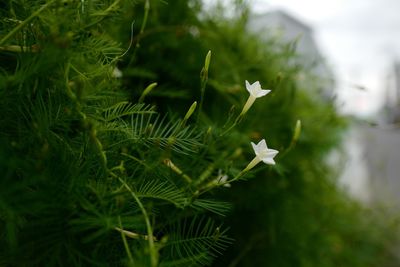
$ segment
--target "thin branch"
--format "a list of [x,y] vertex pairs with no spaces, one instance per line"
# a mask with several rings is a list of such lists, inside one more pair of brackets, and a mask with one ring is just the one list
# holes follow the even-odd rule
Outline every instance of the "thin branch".
[[148,235],[148,239],[150,254],[151,267],[156,267],[157,265],[158,260],[157,251],[154,244],[154,239],[153,232],[149,217],[146,210],[143,205],[139,198],[138,198],[134,192],[126,182],[121,178],[112,172],[110,170],[110,175],[118,179],[125,188],[126,188],[137,203],[144,217],[146,225]]
[[10,38],[14,35],[26,25],[29,23],[42,12],[55,2],[55,0],[51,0],[36,11],[29,17],[23,21],[5,36],[0,40],[0,46],[2,45]]
[[123,228],[120,216],[118,216],[118,220],[119,226],[122,228],[117,228],[116,226],[116,230],[118,230],[121,234],[122,239],[124,244],[125,249],[129,259],[129,261],[132,265],[134,262],[131,252],[129,248],[129,246],[125,236],[125,230],[123,230]]

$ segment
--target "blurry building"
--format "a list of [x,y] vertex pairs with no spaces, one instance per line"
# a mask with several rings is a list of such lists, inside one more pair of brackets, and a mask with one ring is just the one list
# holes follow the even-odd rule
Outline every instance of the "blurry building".
[[382,112],[381,120],[386,124],[396,124],[400,123],[400,61],[395,61],[392,65],[392,67],[388,73],[386,79],[386,97],[383,111]]
[[332,157],[334,158],[333,163],[340,168],[339,173],[339,180],[341,187],[345,189],[351,196],[365,203],[371,202],[371,188],[367,165],[368,165],[365,155],[365,143],[364,139],[366,130],[370,128],[370,126],[363,126],[363,124],[355,122],[346,132],[341,146],[341,150],[332,153]]
[[370,201],[388,204],[391,206],[400,206],[400,129],[385,127],[365,127],[363,135],[364,151],[363,150],[369,177],[370,195]]
[[248,23],[248,29],[254,33],[259,34],[261,38],[266,40],[271,39],[279,40],[279,42],[286,44],[294,44],[296,51],[296,57],[293,58],[293,62],[289,62],[292,64],[300,64],[308,73],[302,77],[300,75],[299,79],[304,88],[315,88],[315,85],[323,85],[323,88],[317,88],[325,98],[329,99],[333,96],[332,89],[334,86],[333,77],[333,73],[326,63],[315,41],[312,28],[294,17],[285,12],[280,10],[277,10],[261,14],[251,16]]
[[363,148],[363,155],[366,162],[369,177],[370,193],[371,201],[384,203],[390,206],[400,207],[400,62],[395,62],[388,74],[386,82],[386,98],[384,106],[378,117],[378,125],[372,127],[362,126]]

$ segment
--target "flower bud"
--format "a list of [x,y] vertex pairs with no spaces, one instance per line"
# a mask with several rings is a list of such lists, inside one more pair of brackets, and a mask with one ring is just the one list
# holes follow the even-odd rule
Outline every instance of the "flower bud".
[[298,120],[297,119],[296,124],[292,140],[293,143],[297,142],[297,140],[298,140],[301,133],[301,122],[302,121]]
[[157,83],[153,83],[148,86],[147,87],[143,92],[138,101],[140,103],[142,103],[146,95],[150,93],[157,85]]
[[211,50],[209,50],[206,56],[205,61],[204,68],[207,73],[209,68],[211,56]]
[[197,106],[197,101],[195,101],[190,107],[185,116],[183,120],[186,122],[191,116],[195,110]]

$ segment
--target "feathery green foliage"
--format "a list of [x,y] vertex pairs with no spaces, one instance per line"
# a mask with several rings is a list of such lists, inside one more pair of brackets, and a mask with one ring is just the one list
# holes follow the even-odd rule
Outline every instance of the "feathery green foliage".
[[[295,56],[292,45],[283,45],[275,40],[264,42],[246,32],[244,24],[248,12],[238,0],[237,19],[224,18],[215,8],[209,16],[203,12],[201,1],[115,0],[45,0],[37,1],[7,0],[0,4],[0,177],[0,266],[221,266],[381,266],[392,259],[387,247],[385,226],[372,219],[370,225],[364,222],[362,209],[339,191],[330,175],[332,170],[325,160],[327,153],[338,143],[344,119],[337,115],[333,102],[321,99],[314,89],[305,90],[297,78],[305,70],[287,62]],[[249,143],[266,137],[270,146],[279,149],[276,167],[259,166],[242,177],[242,171],[254,156]],[[258,101],[238,124],[235,119],[247,96],[243,87],[245,80],[259,81],[274,92]],[[295,122],[300,118],[304,129],[294,147],[292,140]],[[211,65],[205,74],[204,60],[208,50],[212,51]],[[234,176],[246,181],[228,183]],[[158,86],[153,90],[146,90],[156,82]]]

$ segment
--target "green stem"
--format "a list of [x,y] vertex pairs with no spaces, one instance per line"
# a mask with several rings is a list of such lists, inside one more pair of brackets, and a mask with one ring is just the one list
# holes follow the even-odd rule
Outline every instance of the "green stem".
[[113,11],[114,8],[118,5],[121,0],[117,0],[111,4],[107,9],[101,12],[101,15],[97,15],[99,16],[103,16],[101,18],[85,26],[84,29],[89,28],[95,25],[96,25],[102,21],[107,17],[109,13]]
[[201,71],[200,73],[201,85],[201,95],[199,108],[197,116],[197,120],[199,119],[200,113],[201,115],[204,100],[205,90],[208,80],[208,73],[211,57],[211,50],[209,50],[207,54],[205,59],[204,66]]
[[148,0],[146,0],[144,7],[144,16],[143,20],[138,37],[132,55],[131,60],[129,64],[132,64],[134,59],[135,59],[137,51],[140,45],[140,38],[142,35],[146,26],[148,18],[148,16],[150,8],[150,1]]
[[196,191],[195,191],[194,195],[197,196],[198,196],[213,189],[213,188],[223,186],[223,185],[231,183],[238,180],[240,178],[254,167],[261,161],[258,157],[255,157],[246,167],[245,169],[244,169],[238,174],[233,178],[224,182],[220,183],[215,183],[215,181],[212,181],[209,183],[204,187],[203,188]]
[[246,113],[250,108],[253,104],[256,99],[256,98],[250,95],[243,108],[241,112],[237,117],[232,125],[226,130],[222,133],[221,132],[220,136],[223,136],[231,130],[241,122],[243,118]]
[[235,120],[235,121],[230,127],[220,134],[221,138],[223,136],[231,130],[237,125],[237,120]]
[[169,159],[165,159],[164,158],[163,163],[173,171],[182,177],[188,184],[192,183],[192,179],[187,175],[179,168]]
[[144,31],[145,27],[147,23],[148,16],[150,8],[150,4],[149,0],[146,0],[144,8],[144,17],[143,22],[141,26],[140,33],[139,32],[140,36]]
[[150,257],[151,265],[152,267],[156,267],[157,265],[158,260],[157,253],[154,243],[153,231],[152,228],[149,217],[146,210],[143,205],[139,198],[138,198],[134,192],[126,182],[118,176],[110,171],[110,175],[111,175],[119,180],[124,187],[126,188],[137,203],[144,217],[146,225],[147,230],[149,247],[150,253]]
[[131,252],[129,248],[129,246],[124,233],[123,232],[123,228],[120,216],[118,216],[118,220],[119,226],[122,231],[121,232],[121,236],[123,241],[124,247],[125,249],[130,263],[133,264],[134,262]]
[[117,0],[109,6],[104,12],[107,13],[111,12],[114,8],[115,7],[119,4],[120,0]]
[[0,46],[0,50],[5,51],[13,52],[17,53],[24,52],[29,52],[34,53],[39,51],[39,47],[37,45],[27,46],[12,45],[9,45],[5,46]]
[[[201,85],[201,93],[199,107],[197,115],[197,121],[199,120],[200,114],[201,114],[204,100],[205,90],[207,84],[208,78],[208,73],[206,73],[204,78],[202,78]],[[202,71],[202,72],[204,71],[205,73],[204,67]]]
[[36,11],[29,17],[23,21],[5,36],[0,40],[0,46],[2,45],[10,38],[14,35],[21,29],[29,23],[42,12],[50,6],[56,0],[52,0],[44,5]]

